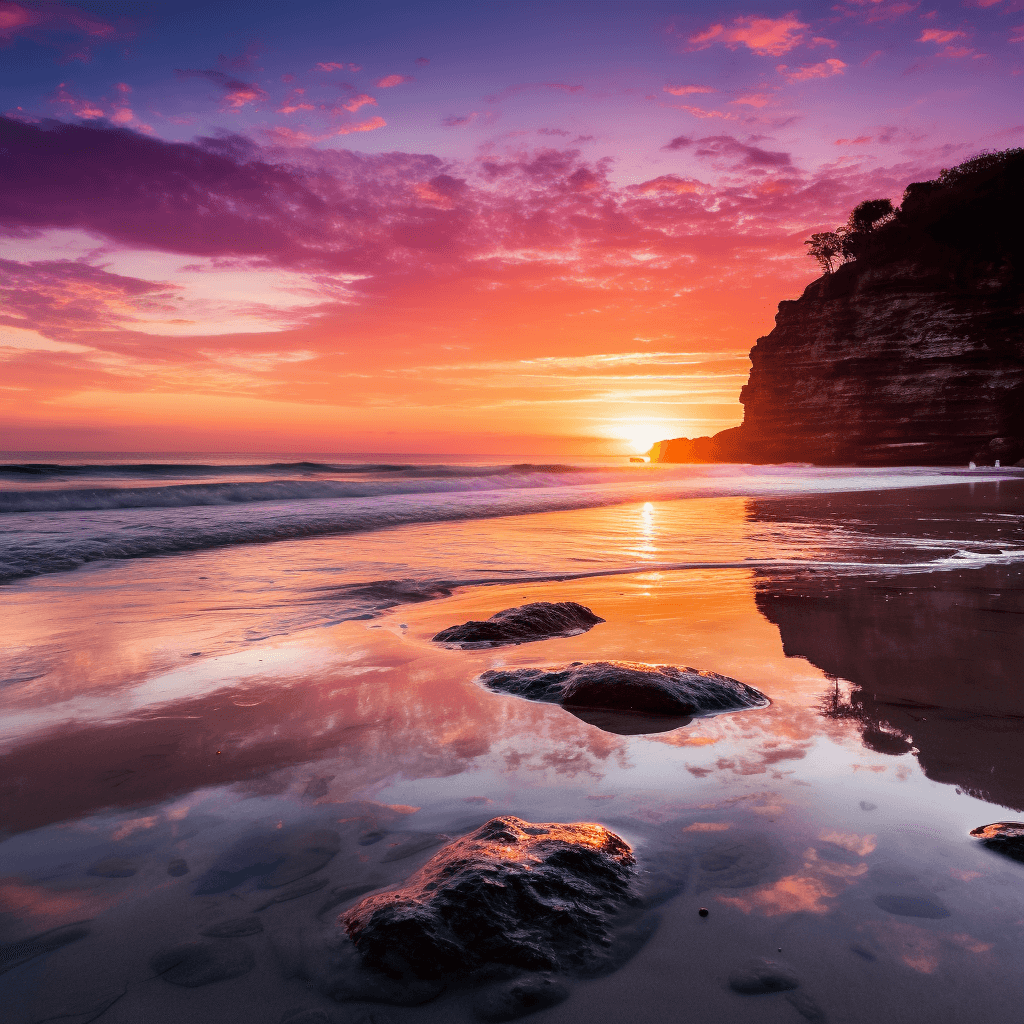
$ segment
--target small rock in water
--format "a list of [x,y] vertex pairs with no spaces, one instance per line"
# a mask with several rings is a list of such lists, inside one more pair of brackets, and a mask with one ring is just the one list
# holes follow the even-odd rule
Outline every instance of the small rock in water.
[[89,935],[88,921],[82,921],[52,929],[34,936],[0,946],[0,975],[29,960],[62,947],[67,944]]
[[534,975],[520,978],[489,987],[480,992],[474,1002],[474,1010],[479,1019],[488,1022],[499,1022],[510,1021],[557,1004],[568,998],[569,992],[566,986],[547,975]]
[[1017,861],[1024,862],[1024,823],[1018,822],[998,822],[976,828],[970,832],[971,836],[980,840],[982,845],[988,849]]
[[86,874],[93,876],[111,878],[119,878],[130,877],[136,874],[137,869],[133,863],[125,858],[109,857],[101,860],[90,866]]
[[189,868],[185,859],[181,858],[175,858],[169,861],[167,868],[168,875],[175,877],[179,877],[189,873]]
[[596,709],[656,715],[688,716],[764,707],[770,703],[767,697],[755,688],[713,672],[703,672],[696,669],[617,662],[575,663],[561,670],[524,669],[492,670],[483,673],[480,679],[488,688],[533,700],[560,704],[568,708]]
[[263,925],[259,918],[253,915],[224,920],[211,925],[201,930],[200,934],[205,937],[226,938],[234,938],[258,934],[263,931]]
[[242,942],[216,942],[203,942],[187,943],[158,952],[150,960],[150,968],[165,980],[176,985],[192,988],[244,975],[255,967],[255,959],[249,947]]
[[376,879],[345,886],[339,886],[332,889],[318,911],[316,916],[321,916],[338,906],[356,897],[382,887],[386,883]]
[[329,785],[335,776],[331,775],[329,776],[323,776],[312,779],[307,783],[303,793],[304,798],[319,799],[326,796],[329,791]]
[[709,916],[709,910],[703,907],[699,909],[698,913],[700,917],[705,918]]
[[401,888],[368,897],[338,918],[367,967],[392,974],[435,980],[449,974],[467,974],[487,964],[503,964],[534,971],[559,970],[581,973],[607,956],[612,940],[612,917],[637,902],[634,890],[635,859],[628,844],[603,826],[589,823],[532,825],[513,816],[496,817],[472,833],[445,846]]
[[812,1024],[826,1024],[827,1018],[825,1013],[807,993],[801,990],[788,992],[785,998],[801,1016]]
[[388,833],[382,830],[377,829],[365,832],[360,835],[357,841],[360,846],[368,846],[376,844],[386,837]]
[[580,634],[605,621],[583,605],[573,602],[537,602],[501,611],[482,621],[473,620],[441,631],[432,638],[434,642],[456,644],[463,647],[489,647],[530,642]]
[[881,893],[874,898],[875,905],[886,912],[899,916],[935,919],[950,917],[950,911],[938,900],[929,896],[895,893]]
[[756,958],[749,961],[731,973],[728,982],[731,989],[737,993],[746,995],[765,994],[791,990],[799,987],[799,980],[791,968],[777,961],[765,958]]

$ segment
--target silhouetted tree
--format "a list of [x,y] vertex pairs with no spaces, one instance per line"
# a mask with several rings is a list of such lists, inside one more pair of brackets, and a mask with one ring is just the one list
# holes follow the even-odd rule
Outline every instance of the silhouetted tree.
[[851,213],[848,223],[848,232],[870,232],[892,217],[895,213],[891,200],[887,198],[872,200],[867,200],[857,205]]
[[833,272],[833,263],[838,260],[840,264],[845,261],[844,240],[846,230],[841,228],[836,231],[814,233],[804,244],[810,246],[809,253],[821,266],[824,273],[828,274]]

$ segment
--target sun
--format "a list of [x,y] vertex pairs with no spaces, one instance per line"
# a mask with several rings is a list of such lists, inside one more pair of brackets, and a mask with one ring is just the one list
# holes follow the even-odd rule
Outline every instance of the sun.
[[638,418],[636,419],[617,421],[612,427],[616,437],[626,442],[636,454],[646,453],[656,441],[665,439],[672,436],[670,427],[661,422]]

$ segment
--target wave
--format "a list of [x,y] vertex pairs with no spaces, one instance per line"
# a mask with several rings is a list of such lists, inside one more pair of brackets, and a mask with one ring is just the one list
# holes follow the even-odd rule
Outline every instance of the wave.
[[874,470],[803,470],[737,466],[708,468],[680,467],[677,474],[640,474],[630,482],[566,484],[542,473],[534,474],[534,486],[491,486],[384,494],[288,500],[203,505],[109,508],[82,510],[50,509],[0,517],[0,581],[70,570],[94,561],[168,555],[228,546],[387,529],[411,524],[455,521],[599,507],[635,502],[734,496],[769,496],[882,490],[963,483],[963,475],[935,470],[886,471]]

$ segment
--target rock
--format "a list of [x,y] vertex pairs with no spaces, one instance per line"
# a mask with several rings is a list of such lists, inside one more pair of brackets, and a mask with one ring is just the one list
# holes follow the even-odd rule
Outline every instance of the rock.
[[871,465],[992,465],[998,457],[1004,466],[1024,455],[1024,419],[1020,414],[1024,385],[1024,336],[1019,308],[1024,272],[1019,224],[1024,183],[1024,155],[1014,151],[942,180],[909,185],[895,220],[863,237],[856,259],[808,285],[799,300],[780,302],[774,330],[754,344],[750,376],[739,397],[745,411],[742,425],[711,437],[661,441],[651,448],[651,461],[848,464]]
[[867,801],[860,801],[859,806],[863,811],[869,812],[877,809],[877,805],[871,802]]
[[88,921],[82,921],[52,929],[34,936],[0,946],[0,975],[36,957],[57,949],[67,944],[85,937],[89,934]]
[[1024,823],[1016,822],[999,822],[976,828],[970,832],[971,836],[980,840],[982,845],[988,849],[1017,861],[1024,862]]
[[368,968],[393,974],[433,980],[449,974],[467,974],[489,963],[536,971],[552,970],[579,973],[600,960],[612,942],[613,917],[637,902],[633,887],[635,862],[630,846],[601,825],[588,823],[532,825],[512,816],[495,818],[468,835],[445,846],[399,889],[370,896],[338,918]]
[[257,916],[247,916],[224,920],[213,924],[201,930],[200,934],[205,937],[226,938],[234,938],[260,934],[263,930],[263,924]]
[[168,875],[175,877],[179,877],[189,873],[189,868],[185,859],[181,858],[175,858],[169,861],[167,868]]
[[244,975],[253,969],[255,962],[254,955],[245,943],[231,941],[214,943],[204,942],[186,943],[160,951],[150,959],[150,968],[165,980],[176,985],[193,988]]
[[470,621],[441,631],[432,638],[434,642],[456,644],[462,647],[495,646],[524,643],[554,638],[578,635],[605,621],[583,605],[573,602],[536,602],[498,612],[485,621]]
[[557,1004],[568,998],[569,992],[565,985],[547,975],[535,975],[523,977],[488,987],[481,991],[474,1001],[474,1010],[478,1018],[487,1022],[500,1022],[509,1021]]
[[562,670],[525,669],[489,670],[479,677],[488,688],[533,700],[561,704],[567,708],[639,713],[649,715],[688,716],[764,707],[771,703],[760,691],[730,678],[711,672],[702,672],[696,669],[617,662],[574,663]]
[[111,878],[118,878],[131,877],[136,873],[137,869],[133,863],[125,858],[109,857],[101,860],[90,866],[86,873],[92,876]]
[[928,896],[903,893],[883,893],[875,896],[874,902],[880,909],[897,916],[937,919],[945,918],[950,916],[950,911],[936,898]]
[[765,958],[754,958],[730,973],[728,981],[730,989],[740,994],[751,995],[773,993],[796,989],[799,985],[799,980],[791,968],[779,962]]
[[801,1016],[812,1024],[826,1024],[827,1016],[818,1004],[805,992],[801,990],[788,992],[785,998]]
[[325,877],[311,879],[306,879],[275,893],[252,909],[257,913],[275,904],[290,901],[318,891],[328,884],[329,879]]
[[251,835],[234,844],[199,880],[195,891],[197,895],[211,895],[227,891],[252,878],[261,878],[261,888],[275,888],[286,885],[322,869],[340,850],[340,835],[332,830],[302,831],[283,829],[268,833]]
[[385,883],[379,880],[373,879],[365,882],[335,887],[330,892],[318,911],[317,916],[321,916],[338,906],[358,896],[382,887]]

